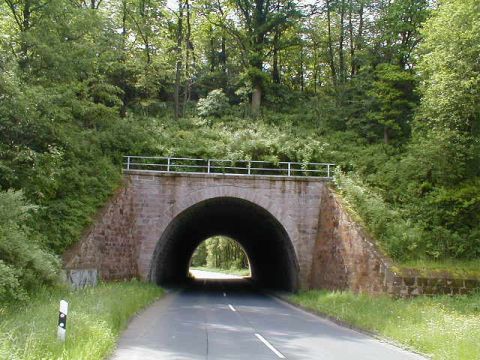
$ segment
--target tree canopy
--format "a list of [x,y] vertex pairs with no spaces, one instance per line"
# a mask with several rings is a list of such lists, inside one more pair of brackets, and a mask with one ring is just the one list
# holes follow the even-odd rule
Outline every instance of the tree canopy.
[[10,230],[15,241],[30,238],[44,282],[52,282],[51,270],[57,266],[50,253],[61,253],[78,239],[95,214],[121,182],[122,154],[169,155],[277,161],[324,161],[338,163],[337,188],[386,251],[398,261],[420,258],[437,259],[467,259],[480,258],[480,3],[476,0],[324,0],[318,1],[296,0],[0,0],[0,189],[0,212],[15,215],[19,219],[0,223],[0,271],[8,275],[10,285],[0,285],[0,297],[16,291],[20,298],[37,281],[11,270],[31,260],[3,249]]

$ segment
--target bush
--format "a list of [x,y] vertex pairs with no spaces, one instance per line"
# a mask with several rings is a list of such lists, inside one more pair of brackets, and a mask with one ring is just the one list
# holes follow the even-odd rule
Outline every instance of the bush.
[[376,193],[362,182],[359,178],[352,176],[348,176],[337,170],[335,178],[335,182],[338,189],[345,200],[356,212],[369,230],[377,239],[381,248],[393,258],[397,260],[406,260],[418,257],[425,254],[422,241],[425,236],[422,229],[416,224],[403,217],[399,209],[395,209],[387,203]]
[[229,108],[229,103],[227,97],[221,89],[217,89],[210,91],[206,98],[202,98],[198,101],[197,108],[198,115],[203,118],[208,117],[220,117],[226,114]]
[[57,279],[59,264],[58,259],[43,249],[37,244],[38,236],[30,229],[24,225],[30,216],[32,208],[25,201],[21,192],[6,191],[8,192],[0,192],[0,302],[6,302],[16,300],[23,300],[27,298],[27,293],[44,284],[53,284]]

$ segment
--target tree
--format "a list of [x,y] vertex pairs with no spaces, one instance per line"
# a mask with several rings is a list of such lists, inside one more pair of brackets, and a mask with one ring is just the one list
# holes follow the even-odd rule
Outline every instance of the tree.
[[178,12],[176,13],[177,19],[176,41],[177,41],[175,52],[176,56],[175,84],[175,91],[174,95],[175,107],[175,118],[177,119],[182,116],[180,98],[182,66],[182,55],[183,33],[183,25],[184,7],[183,0],[178,0]]
[[400,66],[401,68],[412,67],[414,63],[414,54],[421,40],[420,30],[421,26],[428,16],[429,12],[429,0],[403,0],[401,1],[380,1],[376,4],[375,9],[378,13],[375,25],[376,36],[374,42],[374,46],[370,48],[376,53],[369,54],[379,62],[388,62]]
[[372,97],[373,101],[367,116],[370,121],[383,127],[383,140],[385,144],[389,144],[390,138],[395,134],[405,135],[409,128],[409,123],[411,119],[415,105],[415,98],[413,94],[415,83],[413,76],[409,73],[394,65],[388,64],[382,64],[377,66],[374,72],[374,79],[371,90],[367,93]]
[[[440,172],[457,174],[454,182],[479,173],[480,163],[480,69],[477,62],[480,57],[480,2],[473,0],[448,0],[443,3],[426,24],[422,33],[425,39],[421,48],[422,60],[419,67],[423,77],[421,91],[423,95],[419,113],[416,120],[417,138],[434,138],[450,142],[450,152],[447,154],[441,150],[443,146],[438,149],[440,157],[448,158],[450,164],[455,163],[453,170],[448,163]],[[431,146],[441,146],[437,141],[433,141]]]
[[36,23],[37,19],[41,17],[40,13],[42,12],[48,3],[47,1],[37,0],[4,0],[10,15],[13,19],[18,30],[19,46],[18,52],[20,52],[19,63],[22,68],[26,68],[28,66],[29,50],[28,32]]
[[[267,76],[264,70],[264,64],[268,50],[268,37],[277,31],[277,37],[279,28],[301,14],[297,11],[295,2],[291,0],[285,0],[274,2],[267,0],[229,0],[227,4],[231,3],[235,9],[236,16],[241,20],[239,25],[232,20],[224,17],[219,19],[217,24],[223,27],[228,33],[232,35],[239,45],[243,53],[247,57],[244,63],[246,78],[250,82],[252,91],[251,104],[251,109],[253,116],[258,115],[260,109],[264,84]],[[221,3],[217,2],[216,8],[219,13],[219,7]]]

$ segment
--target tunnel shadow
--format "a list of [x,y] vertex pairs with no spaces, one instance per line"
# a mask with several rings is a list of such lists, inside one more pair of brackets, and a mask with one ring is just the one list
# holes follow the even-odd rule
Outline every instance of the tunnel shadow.
[[253,293],[261,291],[262,287],[257,283],[256,283],[250,278],[212,279],[195,278],[187,280],[183,287],[184,291],[190,292],[213,293],[220,293],[224,292],[240,294],[245,293]]

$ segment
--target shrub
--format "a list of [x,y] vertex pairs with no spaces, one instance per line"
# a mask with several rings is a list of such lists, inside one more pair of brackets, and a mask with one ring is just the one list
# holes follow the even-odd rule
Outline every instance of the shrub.
[[201,117],[220,117],[226,114],[226,113],[229,108],[229,103],[227,97],[221,89],[217,89],[210,91],[206,98],[203,98],[198,101],[197,108],[198,115]]
[[25,201],[21,192],[6,191],[0,193],[0,302],[4,302],[16,300],[22,300],[27,297],[27,293],[44,284],[51,284],[56,281],[59,264],[58,259],[38,246],[38,236],[30,229],[24,225],[30,216],[32,208]]
[[369,231],[376,237],[379,242],[380,247],[388,253],[393,258],[397,260],[406,260],[418,257],[425,253],[422,248],[422,238],[424,238],[423,230],[419,226],[404,218],[399,209],[395,209],[383,200],[382,197],[369,188],[358,178],[352,175],[348,176],[338,171],[335,177],[335,182],[338,189],[345,200],[355,211],[364,223]]

